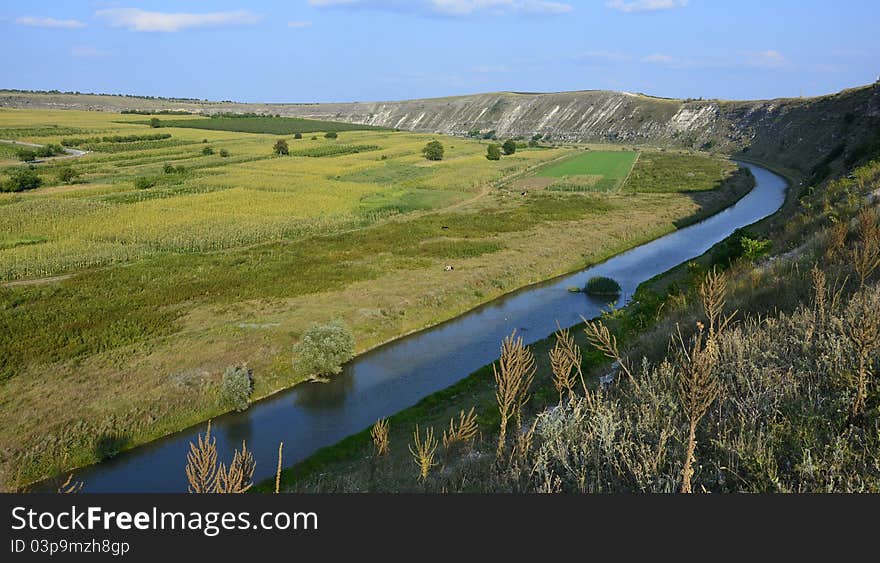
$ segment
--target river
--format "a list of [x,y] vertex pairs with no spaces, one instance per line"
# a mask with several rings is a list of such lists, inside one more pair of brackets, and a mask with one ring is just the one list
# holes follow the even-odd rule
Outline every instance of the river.
[[[500,298],[445,323],[395,341],[355,358],[332,382],[301,384],[254,404],[245,412],[227,414],[212,421],[220,458],[228,462],[234,449],[245,440],[257,459],[255,482],[274,475],[278,443],[283,440],[285,467],[301,461],[323,446],[328,446],[447,387],[497,358],[501,340],[515,328],[529,344],[546,337],[556,329],[557,322],[564,327],[598,315],[606,303],[566,290],[570,286],[583,287],[591,276],[608,276],[620,282],[623,300],[629,299],[641,283],[703,253],[737,229],[777,212],[785,200],[786,180],[755,164],[739,163],[754,172],[756,187],[732,206],[707,219],[630,250],[582,271],[526,288]],[[84,492],[184,492],[188,489],[184,469],[189,444],[206,426],[202,424],[122,453],[109,460],[75,471],[76,479],[85,482]],[[40,489],[52,486],[47,480]]]

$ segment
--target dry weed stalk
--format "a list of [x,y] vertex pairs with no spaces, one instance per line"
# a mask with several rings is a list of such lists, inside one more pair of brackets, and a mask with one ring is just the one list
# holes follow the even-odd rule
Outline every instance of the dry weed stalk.
[[253,485],[252,481],[256,463],[252,454],[247,448],[246,443],[243,442],[241,451],[236,450],[232,461],[228,469],[221,463],[217,471],[216,483],[216,488],[215,492],[225,494],[240,494],[245,492],[250,489]]
[[702,325],[700,323],[698,332],[692,339],[690,347],[686,345],[680,331],[677,335],[680,349],[680,367],[678,381],[678,389],[680,401],[688,419],[688,437],[681,492],[686,493],[692,492],[691,480],[693,473],[693,465],[696,461],[695,451],[696,443],[696,429],[720,391],[720,384],[713,371],[718,362],[719,352],[715,339],[709,338],[704,341]]
[[574,397],[575,375],[576,371],[586,396],[589,398],[581,367],[582,357],[580,349],[575,342],[568,329],[560,329],[556,333],[556,341],[549,354],[553,378],[553,383],[559,395],[559,402],[562,403],[563,395],[567,390],[570,399]]
[[852,414],[856,416],[862,413],[866,406],[868,382],[873,372],[871,356],[880,346],[880,312],[877,307],[877,300],[869,300],[866,295],[863,293],[853,298],[856,305],[850,313],[845,326],[846,335],[854,347],[858,360],[856,394],[852,408]]
[[601,321],[588,321],[582,317],[586,325],[584,330],[591,345],[601,352],[608,358],[614,360],[624,372],[636,391],[640,393],[641,389],[633,374],[629,368],[625,358],[621,354],[618,347],[616,337],[612,335],[606,325]]
[[872,208],[865,208],[859,213],[858,218],[860,242],[854,245],[851,252],[851,259],[855,270],[860,280],[860,287],[864,288],[867,280],[880,265],[880,227],[877,223],[877,216]]
[[205,436],[198,435],[197,444],[190,443],[190,451],[187,455],[186,473],[189,484],[188,489],[190,493],[206,494],[214,492],[217,481],[217,458],[216,439],[211,436],[211,423],[209,419]]
[[827,279],[824,272],[815,263],[811,271],[812,285],[814,293],[814,304],[816,317],[819,322],[819,326],[823,326],[826,324],[827,312]]
[[725,297],[727,282],[727,278],[724,273],[720,273],[713,267],[712,271],[707,274],[706,278],[700,286],[698,291],[709,325],[708,339],[714,339],[725,330],[735,316],[736,311],[726,316],[723,311],[725,303]]
[[516,337],[515,330],[511,335],[505,338],[501,347],[501,355],[497,368],[493,363],[493,372],[496,384],[496,398],[501,419],[498,443],[496,454],[497,459],[501,459],[506,441],[507,428],[511,420],[515,420],[518,429],[521,425],[521,415],[522,407],[529,401],[529,390],[536,371],[534,356],[528,348],[524,345],[521,337]]
[[414,444],[409,445],[409,450],[413,457],[415,462],[419,469],[419,477],[421,481],[426,482],[431,469],[436,465],[434,461],[435,454],[438,446],[438,442],[434,437],[434,432],[433,428],[429,428],[426,432],[424,442],[421,438],[419,427],[420,426],[416,425],[413,435]]
[[477,422],[477,415],[473,406],[467,414],[462,410],[460,411],[458,425],[456,426],[454,417],[450,419],[448,433],[445,429],[442,436],[442,441],[448,456],[456,447],[468,444],[477,436],[479,429]]
[[278,451],[278,460],[276,472],[275,489],[275,494],[279,494],[280,490],[280,485],[282,469],[282,460],[283,442],[280,441]]
[[379,419],[373,426],[371,430],[371,435],[376,451],[376,456],[381,457],[386,455],[390,452],[389,433],[389,423],[387,419]]
[[80,481],[73,481],[73,474],[71,473],[67,478],[63,484],[61,484],[57,490],[57,493],[62,494],[74,494],[78,493],[82,490],[84,483]]
[[848,232],[848,228],[847,223],[843,222],[836,223],[827,230],[825,257],[828,262],[832,260],[841,254],[846,244],[846,240]]

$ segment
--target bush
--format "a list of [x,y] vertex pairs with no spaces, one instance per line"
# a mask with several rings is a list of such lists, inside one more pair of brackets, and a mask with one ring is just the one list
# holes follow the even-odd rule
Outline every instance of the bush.
[[297,132],[294,136],[294,139],[299,140],[303,138],[303,137],[302,133]]
[[150,127],[153,128],[158,128],[162,125],[161,124],[159,119],[154,117],[150,119]]
[[339,321],[334,321],[325,325],[312,324],[308,330],[304,333],[300,342],[294,349],[294,353],[298,356],[298,364],[307,374],[322,375],[339,374],[342,370],[342,365],[353,357],[355,342],[354,337],[346,325]]
[[252,370],[246,367],[228,366],[224,373],[221,381],[220,398],[220,402],[221,406],[229,408],[239,412],[246,410],[248,406],[253,387]]
[[175,166],[169,163],[165,163],[163,166],[163,172],[166,174],[172,174],[176,172]]
[[141,190],[152,188],[156,182],[154,178],[148,177],[140,177],[135,180],[134,185],[135,188]]
[[55,144],[47,144],[43,146],[36,149],[36,155],[43,158],[56,156],[64,153],[64,150],[62,146]]
[[37,159],[37,154],[35,150],[29,149],[22,149],[17,151],[17,155],[18,159],[24,162],[31,162]]
[[313,136],[312,135],[311,140],[317,140],[318,138],[317,136]]
[[335,139],[339,136],[338,135],[336,132],[332,131],[325,133],[325,138],[330,139]]
[[57,173],[57,177],[59,181],[69,184],[75,183],[80,175],[77,171],[69,167],[58,169]]
[[494,144],[490,144],[487,148],[487,152],[486,159],[495,161],[500,160],[501,156],[501,151],[498,145]]
[[225,149],[220,149],[219,154],[221,157],[225,158],[230,156],[230,154],[228,150],[224,148]]
[[502,149],[505,155],[512,155],[516,152],[517,146],[515,140],[509,139],[503,143]]
[[214,151],[212,147],[208,146],[209,147],[204,147],[202,151],[202,154],[206,156],[215,154],[214,153]]
[[35,170],[31,167],[27,167],[15,171],[9,179],[2,186],[2,191],[9,192],[18,192],[35,189],[42,185],[42,180]]
[[611,297],[618,296],[621,291],[620,285],[614,280],[607,277],[597,276],[589,279],[584,289],[584,292],[590,295],[602,297]]
[[276,142],[273,148],[273,153],[280,155],[289,155],[289,148],[287,142],[282,139]]
[[444,155],[444,146],[438,141],[432,140],[421,150],[426,159],[430,161],[441,161]]

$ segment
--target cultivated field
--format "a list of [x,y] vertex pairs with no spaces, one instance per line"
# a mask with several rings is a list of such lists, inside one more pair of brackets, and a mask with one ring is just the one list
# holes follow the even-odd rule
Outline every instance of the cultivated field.
[[[744,187],[700,194],[674,189],[677,173],[685,191],[714,188],[734,167],[715,157],[653,152],[583,151],[583,147],[543,147],[520,151],[497,162],[487,161],[485,143],[457,138],[330,125],[316,132],[313,125],[255,118],[197,119],[217,124],[204,128],[182,127],[178,116],[159,116],[174,127],[151,128],[146,116],[68,111],[0,110],[0,138],[42,144],[57,143],[92,151],[79,158],[48,159],[35,167],[44,185],[32,191],[0,194],[0,480],[6,488],[67,468],[87,463],[221,413],[217,396],[220,377],[227,366],[246,364],[254,370],[254,400],[309,377],[297,364],[292,349],[311,323],[342,319],[355,335],[358,351],[449,318],[511,290],[596,261],[674,229],[677,222],[730,202]],[[557,179],[593,177],[615,182],[615,189],[579,191],[537,189],[523,196],[513,183],[544,174]],[[0,183],[23,167],[8,146],[0,145]],[[425,161],[420,149],[436,137],[446,148],[443,161]],[[284,137],[291,156],[273,155],[273,144]],[[62,169],[73,169],[76,178],[67,184],[57,177]],[[329,129],[339,133],[335,140],[324,136]]]

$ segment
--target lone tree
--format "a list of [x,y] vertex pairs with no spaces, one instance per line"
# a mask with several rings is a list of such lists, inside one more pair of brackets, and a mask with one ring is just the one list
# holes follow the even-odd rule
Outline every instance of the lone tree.
[[158,128],[161,126],[160,121],[158,118],[154,117],[150,119],[150,127],[153,128]]
[[516,146],[516,142],[511,139],[506,140],[502,147],[502,148],[505,155],[513,155],[516,151],[517,147]]
[[421,150],[426,159],[430,161],[439,161],[443,159],[444,153],[444,149],[443,144],[436,140],[432,140]]
[[276,142],[273,148],[273,152],[279,155],[289,155],[289,148],[286,140],[281,139]]
[[330,139],[335,139],[339,136],[338,135],[335,131],[330,131],[325,134],[325,138]]
[[302,133],[297,132],[296,134],[295,132],[294,139],[295,139],[299,140],[303,138],[303,137]]
[[486,159],[495,161],[500,160],[501,156],[501,150],[497,144],[490,144],[487,148],[487,152]]

